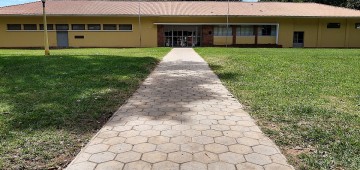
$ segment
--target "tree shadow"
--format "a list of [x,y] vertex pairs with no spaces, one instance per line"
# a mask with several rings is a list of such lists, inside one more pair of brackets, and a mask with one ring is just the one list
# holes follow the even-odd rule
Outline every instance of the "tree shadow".
[[159,60],[154,57],[148,56],[140,57],[101,55],[79,56],[75,55],[46,57],[40,56],[19,56],[13,55],[8,57],[4,55],[0,57],[0,73],[1,77],[0,86],[1,95],[0,104],[0,120],[3,120],[3,126],[0,126],[0,138],[12,137],[10,131],[22,131],[27,129],[38,130],[52,128],[76,132],[80,134],[92,130],[100,128],[108,119],[112,114],[137,88],[139,84],[149,73],[156,65]]

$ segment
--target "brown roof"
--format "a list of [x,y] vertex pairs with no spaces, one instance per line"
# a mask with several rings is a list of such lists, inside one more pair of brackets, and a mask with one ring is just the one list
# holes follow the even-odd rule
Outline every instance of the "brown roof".
[[[258,2],[254,3],[244,2],[230,2],[229,14],[232,16],[250,16],[267,17],[271,16],[292,17],[360,17],[360,11],[314,3],[294,3],[272,2]],[[135,1],[49,1],[47,4],[47,13],[51,16],[73,16],[117,16],[126,15],[124,16],[138,15],[139,7],[138,9],[139,3]],[[227,2],[204,1],[179,1],[175,2],[165,1],[158,1],[156,2],[141,2],[141,15],[146,16],[226,16],[228,4]],[[0,8],[0,15],[42,15],[42,7],[41,2],[35,2],[24,4]]]

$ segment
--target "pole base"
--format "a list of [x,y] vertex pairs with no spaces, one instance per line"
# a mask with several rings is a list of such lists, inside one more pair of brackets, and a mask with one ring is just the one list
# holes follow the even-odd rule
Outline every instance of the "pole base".
[[50,55],[50,51],[49,50],[45,50],[45,56],[49,56]]

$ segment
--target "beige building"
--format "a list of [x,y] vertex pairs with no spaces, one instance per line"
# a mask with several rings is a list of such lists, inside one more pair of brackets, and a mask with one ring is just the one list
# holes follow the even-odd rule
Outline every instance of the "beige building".
[[[154,47],[158,46],[181,47],[212,46],[222,46],[226,45],[233,46],[296,47],[343,47],[348,48],[360,47],[360,11],[312,3],[296,3],[262,2],[253,3],[245,2],[184,1],[176,2],[142,2],[110,1],[50,1],[46,4],[50,46],[55,47]],[[31,3],[0,8],[0,47],[4,48],[21,47],[43,47],[42,2]]]

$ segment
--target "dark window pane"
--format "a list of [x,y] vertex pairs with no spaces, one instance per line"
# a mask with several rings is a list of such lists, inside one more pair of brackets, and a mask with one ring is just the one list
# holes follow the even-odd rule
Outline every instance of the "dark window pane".
[[80,35],[77,35],[73,37],[76,39],[84,39],[84,36]]
[[101,30],[101,25],[99,24],[88,24],[88,30]]
[[67,24],[56,24],[56,30],[69,30],[69,25]]
[[115,24],[104,24],[103,26],[103,30],[117,30],[117,25]]
[[132,31],[132,24],[120,24],[119,26],[119,30],[126,31]]
[[327,28],[340,28],[341,26],[341,24],[339,23],[328,23],[327,26]]
[[356,23],[355,26],[356,29],[360,29],[360,23]]
[[24,24],[24,30],[37,30],[37,25],[35,24]]
[[21,30],[21,24],[7,24],[7,29],[10,30]]
[[[54,30],[54,28],[53,24],[47,24],[47,29],[50,30]],[[40,24],[40,30],[44,30],[44,25],[42,24]]]
[[72,24],[72,30],[85,30],[85,24]]

